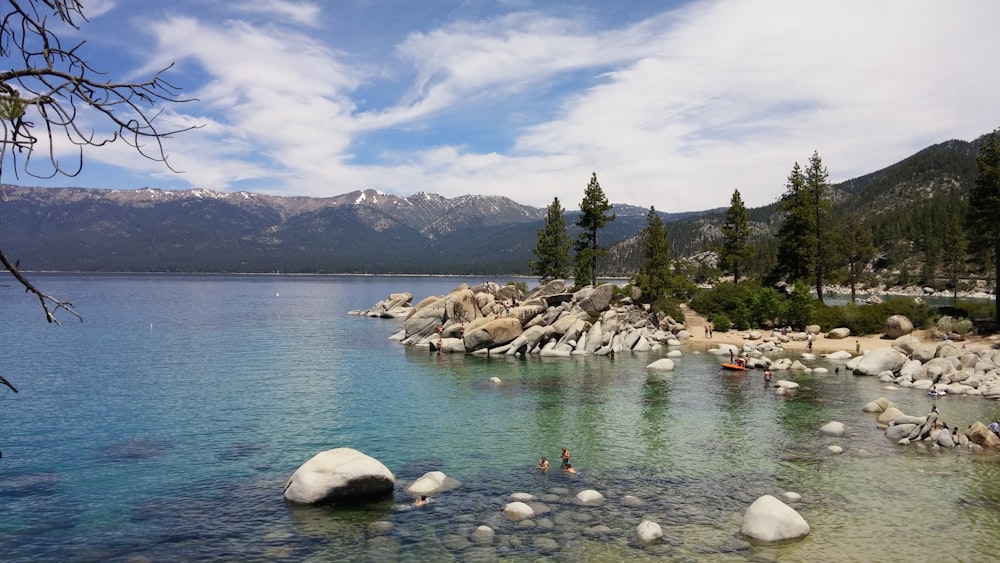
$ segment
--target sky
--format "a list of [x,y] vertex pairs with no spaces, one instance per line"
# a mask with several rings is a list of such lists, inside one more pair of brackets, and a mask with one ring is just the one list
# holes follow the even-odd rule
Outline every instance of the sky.
[[[577,209],[593,172],[609,201],[678,212],[726,207],[737,188],[748,208],[778,200],[794,163],[805,164],[817,150],[833,183],[876,171],[933,144],[952,139],[971,140],[1000,126],[1000,75],[995,58],[1000,51],[1000,2],[989,0],[815,0],[610,1],[452,0],[241,0],[83,0],[88,21],[66,36],[85,42],[81,52],[111,80],[143,80],[172,63],[164,76],[195,101],[156,107],[163,128],[200,127],[165,140],[171,168],[142,158],[121,142],[85,151],[82,173],[74,177],[16,178],[5,165],[3,182],[52,187],[202,189],[323,197],[369,188],[403,196],[430,191],[450,198],[468,194],[504,195],[520,203],[544,208],[558,197],[564,209]],[[108,123],[84,112],[79,119],[99,134],[108,134]],[[66,143],[56,146],[61,159],[75,158]]]

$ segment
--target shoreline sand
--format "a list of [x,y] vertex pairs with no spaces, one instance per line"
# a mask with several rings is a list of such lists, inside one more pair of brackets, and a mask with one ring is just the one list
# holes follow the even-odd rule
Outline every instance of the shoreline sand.
[[[723,343],[741,346],[749,340],[744,337],[748,331],[735,329],[724,333],[714,331],[712,339],[705,336],[705,327],[707,320],[683,304],[684,324],[692,338],[685,340],[685,344],[707,349]],[[858,343],[862,354],[867,350],[891,348],[893,339],[885,338],[881,335],[852,336],[842,339],[828,339],[821,333],[814,338],[812,354],[820,355],[844,350],[855,356]],[[787,352],[802,353],[807,352],[807,343],[803,341],[791,341],[780,344]],[[927,331],[916,330],[912,333],[923,342],[937,342],[937,340],[928,337]],[[980,338],[972,338],[965,342],[969,344],[984,341]]]

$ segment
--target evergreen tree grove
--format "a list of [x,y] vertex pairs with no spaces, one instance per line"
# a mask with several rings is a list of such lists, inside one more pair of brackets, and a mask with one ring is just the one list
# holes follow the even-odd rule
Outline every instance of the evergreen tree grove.
[[731,273],[734,278],[734,283],[739,283],[741,272],[745,273],[745,267],[750,262],[752,248],[749,241],[750,229],[748,214],[738,190],[734,190],[731,200],[731,204],[727,212],[725,221],[721,228],[723,236],[723,244],[721,252],[721,260],[723,268]]
[[804,173],[796,162],[789,177],[786,192],[782,197],[781,206],[786,215],[779,231],[778,269],[780,274],[784,274],[789,282],[813,278],[817,297],[822,303],[825,275],[833,258],[828,247],[830,208],[828,174],[818,153],[814,152],[809,161],[809,166]]
[[605,227],[607,223],[615,219],[615,214],[605,215],[613,207],[608,201],[598,181],[594,172],[580,204],[581,215],[576,225],[582,228],[583,232],[579,236],[575,246],[576,254],[574,276],[577,287],[596,283],[597,277],[597,259],[606,254],[607,250],[599,248],[597,237],[599,230]]
[[650,207],[647,217],[647,225],[640,233],[643,258],[636,279],[636,284],[643,293],[643,299],[651,303],[655,303],[666,295],[671,283],[672,272],[670,267],[671,263],[669,241],[662,221],[654,208]]
[[[994,283],[1000,280],[1000,219],[1000,130],[994,130],[987,138],[981,147],[977,159],[977,173],[976,180],[969,193],[969,203],[967,215],[967,231],[972,248],[976,248],[990,256],[984,257],[992,260],[995,268]],[[996,321],[1000,324],[1000,307],[997,307]]]
[[537,276],[542,283],[555,279],[564,279],[569,275],[572,262],[570,251],[571,244],[566,226],[565,213],[557,196],[547,210],[545,227],[537,231],[538,238],[536,246],[533,252],[538,260],[529,260],[529,267],[532,273]]

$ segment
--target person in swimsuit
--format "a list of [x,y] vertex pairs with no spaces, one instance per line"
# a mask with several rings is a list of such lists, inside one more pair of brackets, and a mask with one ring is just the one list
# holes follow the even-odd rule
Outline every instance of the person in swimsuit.
[[549,468],[549,463],[546,456],[543,455],[540,462],[538,466],[539,469],[543,472],[547,471]]
[[561,454],[562,465],[564,469],[570,466],[570,453],[568,449],[564,447]]

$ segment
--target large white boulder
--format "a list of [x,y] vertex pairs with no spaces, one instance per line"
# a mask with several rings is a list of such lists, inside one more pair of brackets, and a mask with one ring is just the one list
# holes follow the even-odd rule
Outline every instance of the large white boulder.
[[901,352],[893,349],[875,349],[865,353],[853,369],[855,374],[875,376],[884,371],[898,372],[907,359]]
[[395,478],[390,470],[379,461],[363,453],[351,448],[335,448],[317,454],[297,469],[286,483],[284,490],[284,498],[289,501],[302,504],[314,504],[356,498],[385,495],[392,492],[395,482]]
[[772,495],[764,495],[756,500],[748,509],[744,516],[741,528],[741,533],[757,540],[768,542],[774,542],[804,537],[810,533],[810,526],[799,513]]
[[913,330],[913,324],[905,315],[892,315],[886,319],[884,326],[885,333],[890,338],[895,339],[906,334],[910,334]]
[[847,338],[850,334],[850,329],[845,327],[839,327],[831,330],[827,333],[826,338],[831,339],[842,339]]

